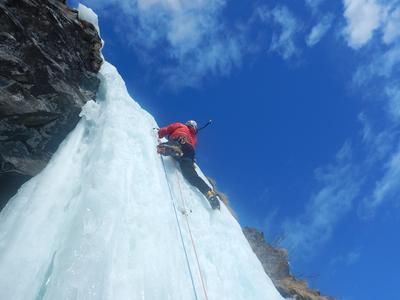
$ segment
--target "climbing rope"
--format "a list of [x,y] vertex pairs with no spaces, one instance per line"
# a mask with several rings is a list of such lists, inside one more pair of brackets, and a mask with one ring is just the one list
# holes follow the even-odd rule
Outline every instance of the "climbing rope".
[[[194,251],[198,269],[199,274],[201,281],[204,294],[206,300],[208,300],[208,296],[203,277],[201,270],[200,264],[196,248],[191,229],[189,221],[188,215],[189,214],[185,213],[185,218],[192,245]],[[185,201],[184,199],[180,182],[180,177],[178,173],[177,174],[177,178],[179,190],[183,205],[184,211],[187,212]],[[177,162],[175,161],[176,170],[178,169],[177,166]]]
[[172,189],[169,182],[167,175],[167,173],[163,157],[161,156],[162,165],[163,165],[164,172],[168,187],[175,215],[180,235],[182,245],[185,255],[186,261],[190,276],[193,289],[194,293],[195,299],[198,300],[198,298],[195,285],[193,276],[192,271],[190,265],[189,259],[184,241],[182,232],[179,220],[175,203],[173,196]]
[[[171,200],[173,207],[180,235],[182,246],[184,250],[186,260],[191,280],[194,293],[196,299],[198,299],[192,271],[190,265],[189,259],[186,247],[184,241],[182,231],[179,220],[177,210],[175,203],[171,186],[169,182],[166,169],[164,160],[161,154],[160,158],[162,162],[164,173],[167,183],[170,195]],[[206,300],[208,300],[208,296],[203,277],[197,252],[193,236],[190,225],[186,206],[182,191],[181,184],[179,179],[179,175],[177,172],[177,178],[180,195],[183,205],[184,214],[190,237],[196,260],[199,274],[204,294]],[[176,170],[178,170],[177,162],[178,161],[174,160]],[[160,139],[157,137],[158,143],[160,143]]]

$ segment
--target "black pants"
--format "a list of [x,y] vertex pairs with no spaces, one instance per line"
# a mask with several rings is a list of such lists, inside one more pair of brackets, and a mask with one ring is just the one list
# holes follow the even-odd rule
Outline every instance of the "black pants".
[[195,169],[194,162],[193,160],[186,158],[179,158],[178,161],[183,175],[187,181],[191,184],[196,187],[206,196],[207,192],[211,190],[210,188],[198,174]]
[[195,169],[194,161],[195,155],[194,147],[189,144],[181,144],[177,141],[172,140],[165,143],[167,144],[175,145],[180,147],[183,152],[183,157],[175,158],[178,162],[181,168],[182,174],[187,181],[194,186],[200,190],[205,196],[211,189],[207,184],[198,174]]

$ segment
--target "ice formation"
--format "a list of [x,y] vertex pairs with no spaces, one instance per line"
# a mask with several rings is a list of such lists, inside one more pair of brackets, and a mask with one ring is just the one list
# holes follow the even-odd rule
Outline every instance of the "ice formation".
[[173,160],[165,157],[165,168],[155,149],[158,141],[153,130],[157,125],[154,119],[129,96],[124,82],[114,67],[106,62],[100,71],[101,85],[97,102],[89,101],[82,110],[80,122],[61,145],[46,168],[39,174],[23,185],[0,214],[0,299],[20,300],[39,299],[102,299],[187,300],[192,299],[245,300],[282,299],[251,249],[241,230],[240,226],[223,204],[220,211],[212,211],[205,197],[184,180]]

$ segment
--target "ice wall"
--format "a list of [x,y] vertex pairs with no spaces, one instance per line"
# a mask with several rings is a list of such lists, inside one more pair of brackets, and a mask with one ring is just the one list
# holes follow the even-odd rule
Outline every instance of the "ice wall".
[[[152,128],[158,126],[153,118],[138,105],[128,94],[123,80],[112,65],[105,63],[100,71],[101,85],[98,102],[88,102],[82,112],[82,120],[62,144],[44,171],[25,184],[0,214],[0,299],[24,300],[35,299],[134,299],[157,300],[220,299],[235,300],[282,299],[255,256],[242,233],[240,226],[223,205],[220,211],[212,211],[204,197],[184,180],[172,159],[165,158],[166,173],[161,160],[155,150],[157,139]],[[169,191],[168,181],[172,190],[172,198]],[[181,213],[186,208],[187,216]]]

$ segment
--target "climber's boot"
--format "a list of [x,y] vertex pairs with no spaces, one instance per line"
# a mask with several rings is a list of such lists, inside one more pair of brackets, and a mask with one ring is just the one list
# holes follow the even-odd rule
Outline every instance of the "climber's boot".
[[220,209],[220,200],[218,194],[216,193],[212,190],[211,190],[207,192],[206,196],[213,210],[214,209]]

